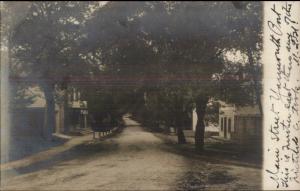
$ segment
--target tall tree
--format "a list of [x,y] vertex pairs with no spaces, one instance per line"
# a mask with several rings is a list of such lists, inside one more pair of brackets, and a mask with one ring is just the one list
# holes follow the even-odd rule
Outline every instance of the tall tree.
[[[248,62],[250,67],[250,72],[252,76],[252,81],[255,93],[256,101],[257,105],[258,104],[261,115],[263,115],[263,111],[261,97],[261,68],[262,68],[260,63],[259,60],[261,56],[262,44],[262,31],[261,26],[262,22],[262,18],[261,14],[262,10],[260,9],[256,14],[258,17],[259,23],[258,21],[259,28],[252,28],[253,24],[253,19],[252,19],[248,17],[245,18],[247,22],[252,23],[248,26],[246,26],[242,32],[244,33],[245,39],[243,39],[242,46],[241,46],[248,58]],[[247,2],[235,2],[234,5],[237,9],[241,10],[241,14],[246,15],[251,15],[252,12],[253,14],[253,8],[254,8],[252,4]]]
[[52,139],[52,134],[55,128],[55,88],[61,87],[66,78],[72,75],[82,75],[84,71],[80,69],[84,63],[84,58],[80,54],[80,40],[84,37],[81,32],[81,27],[84,23],[88,4],[80,2],[69,2],[35,2],[31,3],[29,11],[26,17],[16,28],[12,40],[12,52],[14,61],[10,69],[22,68],[23,75],[17,74],[13,78],[21,78],[28,82],[38,84],[44,92],[46,103],[44,133],[45,138]]

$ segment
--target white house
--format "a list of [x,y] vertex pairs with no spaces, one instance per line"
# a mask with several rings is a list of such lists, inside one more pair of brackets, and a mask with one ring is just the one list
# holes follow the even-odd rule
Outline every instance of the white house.
[[261,139],[262,133],[262,118],[259,109],[257,105],[251,106],[237,106],[233,104],[227,104],[223,102],[220,102],[219,115],[219,136],[226,139],[235,140],[239,142],[249,142],[249,141]]

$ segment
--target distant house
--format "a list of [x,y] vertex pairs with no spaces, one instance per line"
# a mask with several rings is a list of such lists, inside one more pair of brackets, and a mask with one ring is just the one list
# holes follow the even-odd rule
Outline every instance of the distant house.
[[[31,103],[21,107],[14,107],[11,112],[12,117],[13,131],[17,132],[23,135],[28,134],[32,135],[36,134],[38,135],[42,135],[43,131],[45,111],[46,102],[43,91],[37,86],[26,88],[25,92],[25,96],[33,97]],[[81,100],[79,91],[72,87],[68,91],[68,114],[70,118],[69,129],[82,128],[87,128],[87,102]],[[65,123],[64,119],[66,114],[65,105],[62,103],[55,102],[55,132],[52,133],[63,133],[65,130]],[[57,92],[59,96],[60,92]]]
[[221,103],[219,111],[219,136],[225,139],[234,140],[242,143],[245,142],[261,140],[262,132],[262,118],[259,109],[257,105],[251,106],[238,106],[231,104]]

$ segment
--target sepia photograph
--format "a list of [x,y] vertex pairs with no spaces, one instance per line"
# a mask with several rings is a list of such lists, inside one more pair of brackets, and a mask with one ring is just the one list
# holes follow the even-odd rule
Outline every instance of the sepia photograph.
[[[273,22],[265,20],[264,2],[248,1],[130,1],[25,1],[1,1],[1,8],[1,190],[263,190],[263,159],[273,154],[264,154],[264,116],[271,113],[265,101],[263,77],[266,69],[263,63],[264,37],[264,25],[267,21],[270,31],[278,34],[281,27],[277,26],[283,9],[270,5],[270,10],[277,14]],[[290,81],[286,72],[299,71],[299,24],[284,17],[281,22],[294,27],[294,40],[291,46],[295,46],[293,69],[291,57],[289,68],[284,68],[276,87],[280,84],[283,88],[273,97],[284,97]],[[294,177],[285,170],[286,179],[280,179],[279,162],[272,165],[266,171],[277,188],[288,188],[287,179],[292,179],[299,184],[298,168],[293,169]],[[288,92],[294,105],[292,113],[298,131],[300,122],[296,120],[300,89],[299,80],[298,85]],[[294,151],[292,159],[298,164],[299,152],[299,139],[295,136],[281,152]],[[266,37],[283,49],[285,45],[280,45],[280,39]],[[271,111],[279,116],[280,109],[273,103]],[[274,130],[271,123],[271,131],[275,137],[280,128]],[[273,152],[272,147],[266,147],[267,151]],[[275,164],[279,172],[272,171]],[[277,155],[279,161],[279,150],[274,149]],[[298,146],[293,150],[290,143]],[[285,160],[290,158],[285,152]],[[277,83],[273,80],[266,83]],[[281,77],[287,82],[280,81]]]

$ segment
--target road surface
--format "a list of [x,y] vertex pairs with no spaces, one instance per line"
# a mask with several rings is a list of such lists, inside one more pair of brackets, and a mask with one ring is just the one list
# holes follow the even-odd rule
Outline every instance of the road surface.
[[126,126],[122,132],[113,137],[100,141],[87,141],[76,147],[55,157],[51,157],[47,160],[21,169],[16,170],[14,175],[9,178],[2,180],[2,189],[19,190],[128,190],[176,190],[185,189],[194,190],[205,189],[209,190],[248,189],[255,190],[260,189],[261,184],[260,179],[261,170],[249,167],[210,162],[188,157],[175,151],[174,146],[167,144],[161,139],[150,132],[145,131],[138,123],[127,116],[124,118]]

